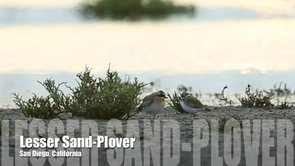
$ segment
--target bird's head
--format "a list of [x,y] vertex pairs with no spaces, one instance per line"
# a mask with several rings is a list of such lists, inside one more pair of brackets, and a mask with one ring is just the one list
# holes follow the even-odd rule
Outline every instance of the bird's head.
[[157,93],[156,91],[156,96],[161,98],[165,98],[163,99],[167,98],[165,92],[161,90],[160,89]]
[[184,93],[181,93],[180,97],[181,95],[181,99],[182,98],[189,96],[190,94],[186,92],[182,92]]

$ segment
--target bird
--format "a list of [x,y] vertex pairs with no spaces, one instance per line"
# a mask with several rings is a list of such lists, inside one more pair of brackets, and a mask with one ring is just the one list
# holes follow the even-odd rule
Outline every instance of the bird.
[[191,95],[190,94],[185,92],[181,94],[180,104],[184,111],[188,112],[188,113],[192,114],[191,118],[193,117],[195,113],[206,110],[208,109],[202,104],[200,100],[199,100],[195,97]]
[[154,114],[153,119],[155,119],[156,115],[156,114],[165,109],[165,99],[167,98],[165,92],[161,90],[158,91],[144,97],[142,101],[142,104],[138,107],[137,112],[142,111],[150,114]]

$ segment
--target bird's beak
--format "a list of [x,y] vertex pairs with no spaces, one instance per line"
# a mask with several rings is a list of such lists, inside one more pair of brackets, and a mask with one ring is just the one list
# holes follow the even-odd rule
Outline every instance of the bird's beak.
[[164,96],[164,98],[168,98],[166,93]]

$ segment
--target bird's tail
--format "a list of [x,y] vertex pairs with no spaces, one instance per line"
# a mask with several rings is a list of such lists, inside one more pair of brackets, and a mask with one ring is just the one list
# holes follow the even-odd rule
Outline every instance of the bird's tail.
[[135,113],[137,113],[141,112],[143,108],[141,104],[140,106],[137,107],[135,111]]
[[212,109],[211,109],[207,106],[205,106],[204,109],[206,111],[212,111]]

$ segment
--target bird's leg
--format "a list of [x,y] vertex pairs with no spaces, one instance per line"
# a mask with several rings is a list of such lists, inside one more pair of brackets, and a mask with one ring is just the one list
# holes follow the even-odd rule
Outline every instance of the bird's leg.
[[198,118],[198,113],[194,113],[193,117],[194,119],[197,115]]
[[154,121],[157,115],[155,114],[153,117],[153,121]]
[[196,114],[197,113],[192,113],[190,118],[193,119],[195,118]]

